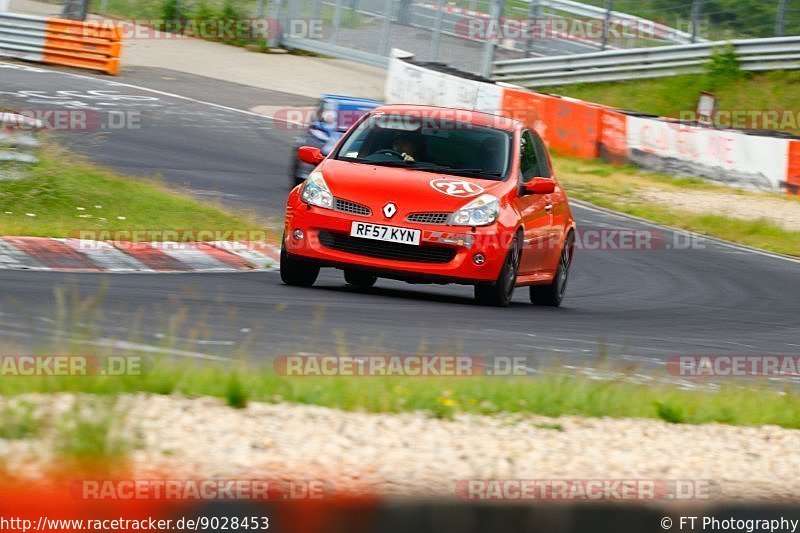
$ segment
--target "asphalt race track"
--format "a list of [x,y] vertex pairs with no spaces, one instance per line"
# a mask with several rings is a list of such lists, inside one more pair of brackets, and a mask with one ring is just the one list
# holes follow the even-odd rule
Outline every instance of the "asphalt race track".
[[[538,308],[527,303],[527,290],[517,290],[513,304],[504,310],[473,305],[471,287],[418,285],[382,280],[370,291],[346,287],[340,271],[324,271],[314,289],[284,287],[277,273],[202,274],[107,274],[0,271],[0,340],[6,352],[55,349],[69,339],[93,352],[116,349],[149,352],[157,346],[181,357],[266,357],[289,352],[338,353],[453,353],[527,356],[592,367],[605,360],[657,364],[673,354],[800,354],[800,262],[696,238],[585,207],[573,206],[580,227],[588,229],[630,228],[654,232],[665,242],[655,250],[578,251],[563,308]],[[241,111],[256,105],[310,106],[307,98],[255,89],[187,75],[142,69],[115,79],[38,69],[9,68],[0,62],[0,104],[28,108],[68,105],[142,111],[142,129],[63,134],[71,146],[104,164],[135,175],[158,175],[196,195],[280,218],[280,208],[287,191],[287,168],[291,141],[297,133],[267,118]],[[94,304],[81,307],[78,302],[97,296]],[[148,91],[130,85],[143,85],[159,92]]]

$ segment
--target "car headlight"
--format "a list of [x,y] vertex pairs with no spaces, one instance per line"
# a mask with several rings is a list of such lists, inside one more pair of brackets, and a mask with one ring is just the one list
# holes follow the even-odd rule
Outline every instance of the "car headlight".
[[325,181],[321,172],[315,171],[310,174],[304,183],[301,195],[301,200],[311,205],[331,209],[333,208],[333,197]]
[[454,225],[473,226],[483,226],[491,224],[497,220],[499,213],[499,200],[495,197],[489,194],[484,194],[469,203],[451,215],[450,224]]

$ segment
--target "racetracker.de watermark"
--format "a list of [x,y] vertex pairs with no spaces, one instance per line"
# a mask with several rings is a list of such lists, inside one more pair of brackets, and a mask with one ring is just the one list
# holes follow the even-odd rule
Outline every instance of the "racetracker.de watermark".
[[270,247],[268,233],[262,230],[208,229],[135,229],[105,230],[75,229],[68,232],[69,237],[78,240],[76,249],[85,251],[99,249],[103,249],[106,244],[111,243],[117,248],[123,250],[135,250],[147,246],[142,243],[159,243],[163,249],[181,249],[188,248],[197,243],[211,242],[228,243],[238,243],[242,246],[257,250]]
[[720,491],[719,484],[712,480],[662,479],[472,479],[458,481],[455,486],[455,494],[460,498],[466,500],[532,500],[555,501],[582,500],[652,501],[665,500],[709,500],[718,497]]
[[319,479],[289,480],[239,479],[88,479],[73,481],[70,486],[70,493],[73,498],[83,500],[173,500],[177,501],[230,500],[321,500],[335,496],[335,487],[330,481]]
[[141,376],[151,371],[153,367],[153,361],[149,358],[141,356],[105,356],[83,355],[0,355],[0,377],[68,376]]
[[163,40],[187,38],[199,38],[207,40],[236,41],[259,41],[276,38],[299,38],[320,39],[324,37],[322,19],[304,18],[294,18],[282,20],[271,18],[219,18],[191,18],[171,19],[157,18],[128,20],[122,23],[113,19],[90,19],[85,21],[79,30],[87,37],[92,37],[105,32],[113,32],[121,37],[123,41],[140,40]]
[[716,110],[709,116],[701,116],[694,110],[682,110],[679,114],[680,124],[674,127],[686,128],[686,122],[693,123],[700,123],[722,129],[745,129],[779,131],[800,131],[800,110],[756,109],[732,109],[730,110]]
[[672,375],[683,377],[743,377],[754,376],[777,377],[800,377],[800,355],[760,354],[762,355],[689,355],[671,356],[666,360],[666,371]]
[[[577,252],[635,252],[705,250],[708,242],[700,236],[679,232],[667,232],[656,229],[589,227],[578,227],[575,235],[574,246]],[[427,243],[461,246],[474,251],[498,249],[508,249],[516,235],[512,233],[482,233],[474,234],[466,230],[434,230],[422,229],[420,241]],[[525,236],[520,245],[523,250],[544,251],[560,251],[564,245],[563,239],[554,233],[539,232]],[[302,241],[295,242],[295,247],[300,246],[314,250],[323,248],[316,233],[312,231],[306,233]],[[472,190],[478,192],[460,195],[465,198],[477,196],[483,189],[470,189],[475,183],[454,178],[447,180],[450,187],[459,187],[466,192]]]
[[34,131],[42,129],[48,130],[82,132],[92,131],[142,130],[142,112],[134,110],[111,110],[99,111],[95,110],[47,108],[35,109],[30,108],[14,111],[13,113],[0,111],[0,130]]
[[631,44],[641,41],[668,40],[676,36],[677,29],[650,20],[626,18],[565,18],[561,17],[528,19],[517,18],[463,17],[456,22],[455,31],[459,37],[480,41],[492,40],[496,41],[509,40],[571,40],[580,42],[605,40],[612,43]]
[[273,368],[276,374],[289,377],[334,377],[338,376],[357,377],[460,377],[485,376],[527,376],[535,373],[534,361],[525,356],[495,356],[491,357],[460,355],[356,355],[350,356],[328,355],[284,355],[276,358],[273,363]]

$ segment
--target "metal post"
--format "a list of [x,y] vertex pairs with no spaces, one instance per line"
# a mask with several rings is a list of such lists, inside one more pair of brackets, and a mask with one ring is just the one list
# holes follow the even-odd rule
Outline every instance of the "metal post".
[[779,0],[777,14],[776,19],[775,32],[775,36],[783,36],[785,29],[785,23],[787,8],[787,0]]
[[391,31],[392,9],[393,0],[384,0],[384,9],[381,33],[380,41],[378,51],[382,56],[388,56],[390,52],[390,37]]
[[429,56],[429,60],[434,61],[438,58],[442,27],[442,22],[445,5],[445,0],[438,0],[438,7],[434,23],[434,27],[432,33]]
[[[490,37],[485,41],[481,66],[481,75],[487,78],[491,76],[496,43]],[[492,0],[490,11],[490,19],[492,20],[499,21],[503,14],[505,0]]]
[[108,0],[101,0],[100,9],[100,13],[102,14],[106,14],[108,10]]
[[[541,7],[540,0],[531,0],[530,9],[529,7],[528,26],[530,32],[538,32],[538,22],[541,12]],[[525,57],[530,57],[534,39],[529,37],[526,41],[525,46]]]
[[266,6],[265,4],[265,0],[258,0],[255,15],[256,18],[263,18],[265,14],[265,10]]
[[341,22],[342,0],[336,0],[334,15],[333,23],[334,27],[330,42],[334,44],[336,43],[338,36],[339,29]]
[[312,19],[315,20],[321,20],[322,16],[322,0],[315,0],[314,8],[313,13]]
[[88,0],[66,0],[63,7],[62,14],[62,18],[73,20],[85,20],[88,12]]
[[[274,48],[280,46],[282,41],[283,29],[282,27],[278,27],[276,32],[270,31],[268,38],[268,48]],[[282,0],[273,0],[271,17],[273,21],[280,21],[280,17],[282,4]],[[274,25],[270,26],[274,28]]]
[[287,3],[287,7],[286,11],[287,13],[285,25],[283,20],[281,20],[281,25],[283,33],[291,38],[295,29],[295,21],[297,21],[299,17],[298,12],[299,7],[298,2],[293,2],[290,0]]
[[606,50],[608,42],[609,36],[609,25],[613,8],[613,0],[606,0],[605,9],[605,17],[603,27],[603,35],[601,47],[601,50]]
[[695,44],[698,34],[698,30],[700,21],[700,17],[702,10],[703,0],[693,0],[691,11],[691,23],[692,27],[691,36],[691,42]]
[[398,23],[402,25],[410,25],[411,21],[411,0],[400,0],[400,5],[398,13]]

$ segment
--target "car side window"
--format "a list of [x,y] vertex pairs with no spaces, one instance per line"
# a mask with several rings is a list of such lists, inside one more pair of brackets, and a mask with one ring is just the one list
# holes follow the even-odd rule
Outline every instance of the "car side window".
[[541,138],[537,135],[532,135],[537,156],[539,168],[539,172],[538,176],[541,177],[552,178],[552,171],[547,154],[547,149]]
[[520,157],[520,170],[522,181],[527,182],[534,177],[538,176],[539,168],[537,152],[532,135],[529,131],[524,131],[521,136]]

